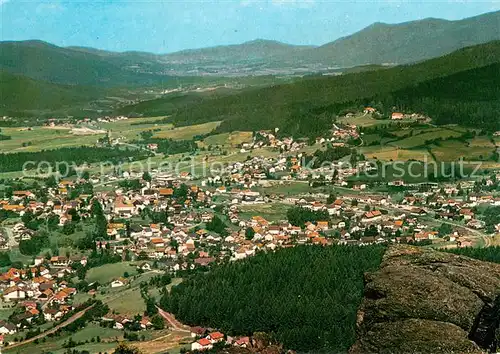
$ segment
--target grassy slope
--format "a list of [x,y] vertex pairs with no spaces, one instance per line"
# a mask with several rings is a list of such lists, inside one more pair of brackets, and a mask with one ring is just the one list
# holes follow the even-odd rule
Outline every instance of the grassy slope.
[[86,280],[90,283],[91,282],[97,281],[101,284],[105,284],[110,282],[116,278],[123,277],[124,273],[127,272],[131,275],[133,275],[137,273],[135,266],[131,266],[129,263],[125,262],[119,262],[121,263],[107,264],[99,267],[93,268],[88,271],[86,276]]

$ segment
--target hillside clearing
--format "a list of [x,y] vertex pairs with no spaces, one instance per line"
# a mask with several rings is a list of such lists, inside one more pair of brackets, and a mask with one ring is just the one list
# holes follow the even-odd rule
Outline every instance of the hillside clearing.
[[154,135],[155,138],[171,139],[182,140],[188,140],[193,138],[194,136],[206,134],[218,127],[221,122],[217,121],[218,122],[212,122],[195,125],[178,127],[174,128],[170,130],[157,132]]

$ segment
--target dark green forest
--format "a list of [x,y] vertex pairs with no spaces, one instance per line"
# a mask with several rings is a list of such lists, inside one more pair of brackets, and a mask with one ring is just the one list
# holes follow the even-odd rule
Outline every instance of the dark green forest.
[[192,152],[196,151],[198,147],[195,141],[191,140],[178,140],[168,139],[154,138],[152,137],[153,133],[152,131],[145,131],[140,134],[143,140],[135,141],[132,143],[144,145],[151,144],[158,144],[157,152],[165,154],[167,156],[181,153]]
[[[38,163],[42,161],[51,164],[54,168],[57,162],[66,162],[70,165],[74,163],[79,166],[85,163],[108,162],[117,163],[121,161],[138,160],[147,158],[151,153],[139,150],[130,150],[126,149],[122,150],[117,149],[94,147],[83,147],[65,148],[50,150],[44,150],[37,152],[21,152],[5,154],[0,154],[0,172],[21,171],[24,167],[29,168],[36,168]],[[65,174],[71,171],[59,171]],[[23,164],[31,162],[27,167]],[[45,168],[48,167],[45,163]]]
[[287,219],[292,225],[297,226],[304,227],[307,222],[315,223],[319,221],[330,221],[330,216],[327,211],[314,211],[306,208],[300,207],[293,207],[287,210]]
[[450,249],[444,249],[443,251],[469,257],[483,261],[493,262],[494,263],[500,263],[500,246],[489,246],[491,247],[479,248],[474,248],[470,247]]
[[370,99],[363,99],[335,106],[333,110],[337,112],[350,107],[363,107],[367,105],[373,105],[387,117],[394,111],[401,111],[407,113],[419,112],[430,116],[435,124],[457,124],[465,126],[478,127],[491,131],[500,130],[500,121],[498,113],[500,109],[500,62],[483,67],[469,70],[448,76],[427,81],[388,94],[376,96]]
[[303,351],[316,352],[346,352],[355,340],[355,326],[357,309],[362,299],[364,285],[363,272],[377,270],[385,248],[378,245],[366,247],[336,246],[323,247],[319,246],[302,246],[280,250],[274,253],[260,253],[255,256],[245,260],[217,266],[207,273],[199,273],[184,281],[162,297],[160,303],[163,308],[175,314],[184,323],[218,328],[228,335],[247,335],[261,331],[271,334],[287,348]]
[[0,70],[0,96],[3,100],[0,104],[0,111],[2,115],[19,116],[30,115],[25,111],[36,110],[56,110],[63,107],[74,106],[94,100],[105,94],[104,90],[86,87],[76,87],[68,85],[62,85],[38,81],[32,79],[21,75],[14,75]]

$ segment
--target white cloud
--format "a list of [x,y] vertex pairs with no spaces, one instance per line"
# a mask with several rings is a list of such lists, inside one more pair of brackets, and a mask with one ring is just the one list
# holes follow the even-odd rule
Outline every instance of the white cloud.
[[5,4],[11,0],[0,0],[0,6],[4,5]]

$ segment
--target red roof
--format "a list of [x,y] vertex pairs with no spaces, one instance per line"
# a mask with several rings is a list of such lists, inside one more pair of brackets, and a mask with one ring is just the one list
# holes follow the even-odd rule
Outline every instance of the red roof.
[[207,338],[203,338],[199,340],[198,339],[198,343],[203,346],[207,346],[211,344],[210,340],[206,339]]
[[210,338],[214,340],[220,339],[224,338],[224,334],[223,334],[220,332],[213,332],[209,334]]

